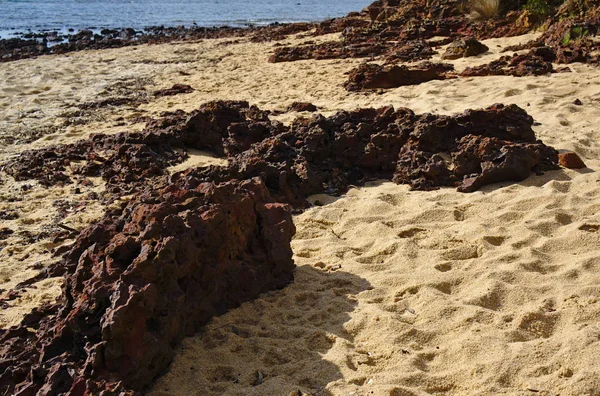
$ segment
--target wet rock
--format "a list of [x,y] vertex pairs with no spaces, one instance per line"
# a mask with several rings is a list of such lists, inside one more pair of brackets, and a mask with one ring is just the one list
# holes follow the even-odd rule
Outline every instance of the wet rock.
[[479,55],[485,53],[490,49],[488,47],[475,39],[471,37],[457,39],[448,46],[446,50],[442,56],[442,59],[447,59],[452,60],[464,57],[470,57]]
[[581,169],[587,167],[581,158],[574,152],[563,152],[558,154],[558,158],[560,166],[571,169]]
[[[60,306],[52,307],[56,317],[49,321],[49,311],[29,315],[23,325],[0,333],[1,366],[0,387],[1,394],[85,394],[132,394],[143,391],[159,375],[167,369],[182,338],[195,332],[212,317],[256,297],[263,292],[283,287],[292,280],[294,267],[290,242],[295,231],[288,205],[272,202],[264,185],[259,180],[233,181],[218,185],[207,183],[186,187],[194,175],[186,173],[175,183],[151,186],[118,215],[109,216],[78,238],[76,252],[66,255],[67,283]],[[99,227],[105,227],[103,239],[94,238]],[[34,325],[37,332],[28,332],[27,325]]]
[[[186,28],[181,26],[177,27],[170,27],[158,26],[146,28],[142,31],[136,31],[132,28],[118,29],[102,29],[99,34],[95,34],[90,30],[83,30],[67,36],[65,42],[63,36],[56,36],[52,33],[26,34],[22,38],[33,38],[29,41],[18,38],[8,39],[0,39],[0,62],[29,58],[47,54],[61,54],[88,49],[97,49],[116,48],[144,44],[166,43],[175,41],[220,38],[250,37],[252,41],[280,40],[291,34],[302,32],[312,29],[315,25],[307,23],[297,23],[293,24],[275,24],[268,26],[242,28],[222,27],[204,27],[194,26]],[[48,47],[47,42],[56,40],[58,44]]]
[[409,85],[416,85],[433,80],[441,80],[453,77],[450,73],[454,70],[453,65],[438,63],[425,62],[416,66],[396,65],[381,65],[365,63],[350,72],[348,81],[344,85],[348,91],[354,91],[381,88],[394,88]]

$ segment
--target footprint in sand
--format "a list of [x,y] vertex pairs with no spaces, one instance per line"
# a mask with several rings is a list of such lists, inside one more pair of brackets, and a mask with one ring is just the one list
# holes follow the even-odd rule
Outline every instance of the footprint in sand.
[[544,339],[549,338],[553,335],[561,315],[556,312],[547,313],[541,312],[528,312],[521,316],[517,321],[517,327],[513,332],[511,336],[511,342],[522,342],[531,341],[537,339]]

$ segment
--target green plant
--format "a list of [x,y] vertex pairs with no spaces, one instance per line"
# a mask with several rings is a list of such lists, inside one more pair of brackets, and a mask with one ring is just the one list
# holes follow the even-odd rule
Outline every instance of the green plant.
[[546,0],[528,0],[524,8],[530,12],[534,17],[542,19],[547,17],[550,12],[550,8]]
[[589,30],[580,26],[576,26],[570,28],[563,37],[562,42],[563,45],[568,45],[574,40],[578,40],[583,38],[589,35]]
[[472,12],[478,19],[490,19],[498,15],[500,6],[500,0],[471,0],[469,5]]

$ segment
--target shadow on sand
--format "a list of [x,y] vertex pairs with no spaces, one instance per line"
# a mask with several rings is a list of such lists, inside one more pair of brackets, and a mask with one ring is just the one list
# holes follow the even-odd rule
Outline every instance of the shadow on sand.
[[342,378],[339,368],[325,359],[323,355],[334,348],[343,351],[353,340],[344,328],[357,304],[355,296],[362,291],[373,289],[365,279],[341,271],[327,273],[305,265],[297,268],[295,281],[283,290],[266,294],[222,316],[213,319],[198,335],[185,339],[168,373],[158,380],[149,394],[154,396],[191,395],[275,395],[299,394],[330,395],[324,388],[329,383]]

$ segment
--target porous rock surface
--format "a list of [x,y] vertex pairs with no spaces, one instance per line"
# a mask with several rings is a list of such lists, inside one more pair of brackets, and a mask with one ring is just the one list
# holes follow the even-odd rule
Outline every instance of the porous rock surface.
[[350,71],[348,80],[344,85],[348,91],[355,91],[382,88],[394,88],[402,86],[415,85],[434,80],[441,80],[454,77],[450,73],[455,69],[451,64],[424,62],[415,66],[399,65],[381,65],[369,63],[365,63]]
[[61,265],[66,273],[66,284],[60,306],[47,307],[26,317],[22,326],[0,331],[0,395],[97,395],[127,395],[141,392],[166,370],[174,356],[174,349],[183,337],[194,333],[211,318],[256,297],[263,292],[283,287],[293,279],[293,263],[290,242],[295,231],[289,205],[273,202],[261,180],[231,181],[221,184],[197,183],[192,172],[178,175],[169,183],[150,186],[125,207],[82,232]]
[[544,75],[558,72],[553,68],[552,60],[555,59],[554,53],[549,47],[540,47],[525,54],[509,56],[503,56],[487,64],[473,67],[468,67],[459,75],[463,77],[475,77],[501,75],[518,77]]
[[451,60],[458,59],[464,57],[470,57],[479,55],[485,53],[490,49],[488,47],[475,39],[476,38],[468,37],[466,38],[460,38],[456,40],[449,45],[446,50],[442,55],[442,59],[447,59]]
[[[149,122],[143,132],[110,136],[99,135],[77,144],[26,152],[4,166],[11,175],[22,180],[37,179],[49,185],[71,182],[65,169],[103,175],[112,198],[128,193],[134,197],[108,210],[102,221],[82,231],[60,263],[46,270],[47,276],[65,275],[66,283],[60,303],[35,310],[25,317],[21,325],[0,332],[0,394],[5,395],[132,395],[143,391],[168,367],[179,342],[215,316],[264,292],[282,287],[292,280],[294,267],[290,242],[294,231],[291,210],[308,207],[307,196],[317,193],[343,194],[349,186],[384,177],[423,190],[451,185],[466,193],[491,183],[522,180],[531,174],[557,168],[557,151],[534,138],[533,119],[520,107],[497,105],[452,116],[416,114],[409,109],[388,107],[341,111],[327,118],[317,113],[310,118],[298,118],[289,126],[269,120],[268,113],[244,102],[211,102],[190,113],[179,111]],[[202,168],[166,175],[165,166],[184,159],[177,149],[204,148],[229,159],[229,166]],[[81,157],[86,164],[76,166]]]

